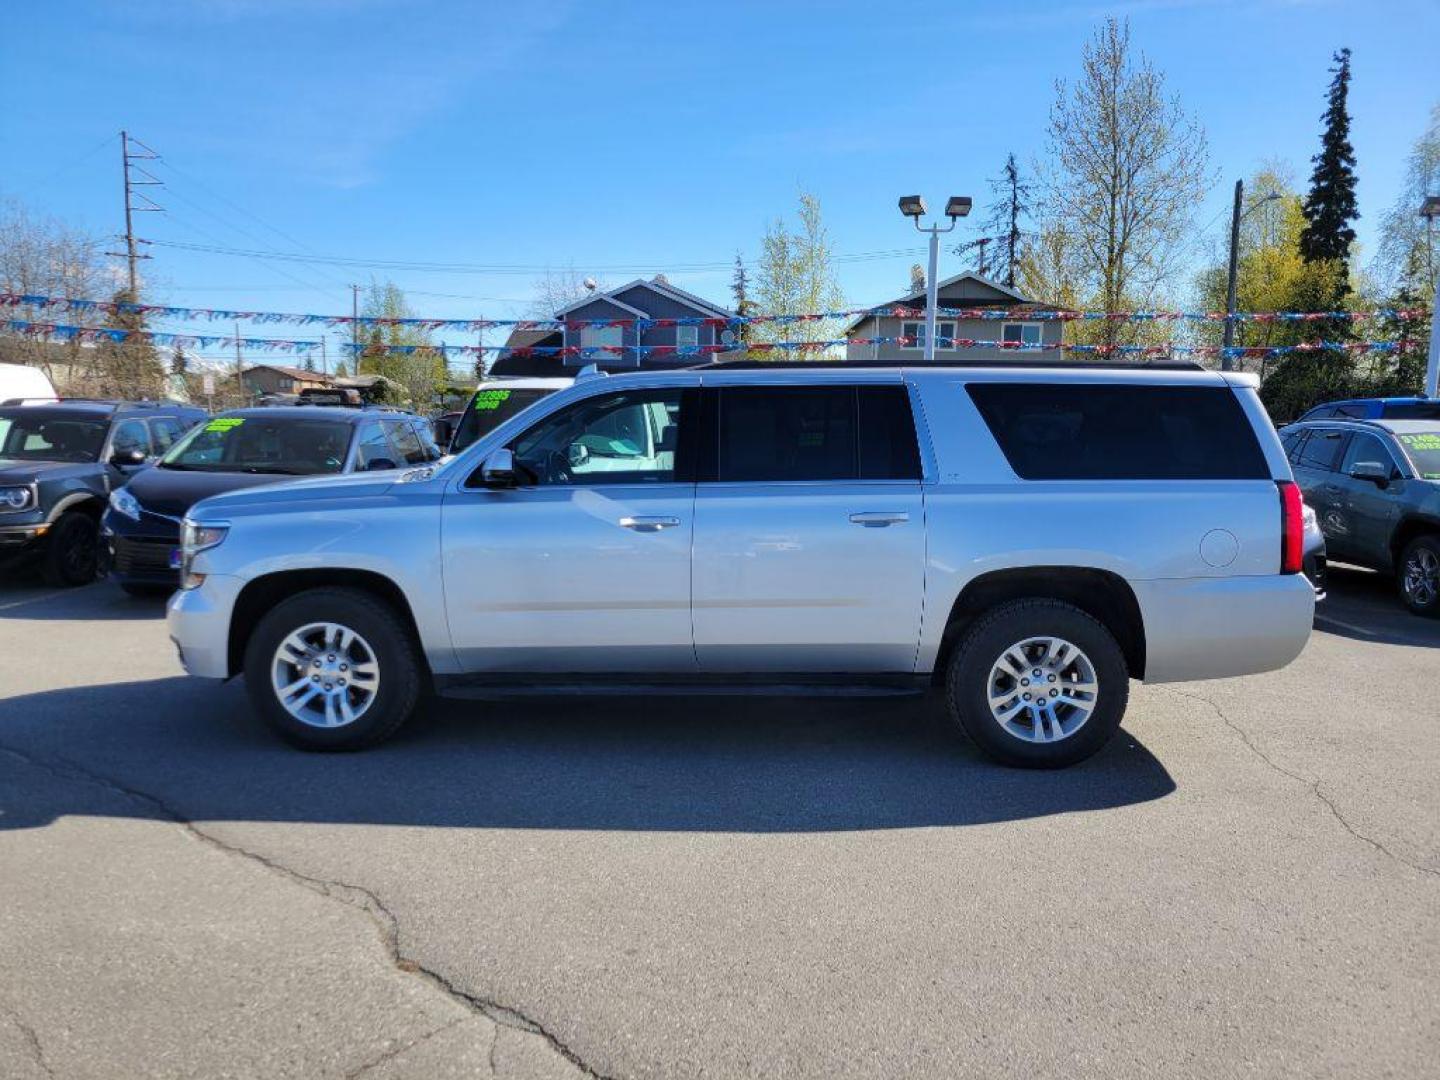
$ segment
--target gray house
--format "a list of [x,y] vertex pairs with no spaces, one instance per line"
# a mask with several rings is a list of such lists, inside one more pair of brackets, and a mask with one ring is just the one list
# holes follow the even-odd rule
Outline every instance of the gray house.
[[729,345],[735,340],[732,332],[723,327],[703,325],[638,327],[633,319],[727,319],[733,315],[729,310],[670,284],[662,275],[648,280],[638,279],[615,288],[589,295],[554,313],[554,318],[571,324],[588,320],[633,320],[613,326],[567,326],[562,329],[514,329],[506,343],[508,348],[534,348],[542,350],[559,347],[643,346],[591,358],[540,353],[536,355],[502,353],[489,368],[492,375],[556,376],[573,375],[579,368],[592,363],[606,371],[617,372],[639,368],[658,369],[687,367],[726,355],[707,352],[686,356],[647,353],[645,348]]
[[[969,271],[943,280],[938,283],[938,307],[1005,312],[1005,318],[992,320],[938,316],[936,360],[941,363],[972,362],[979,360],[1014,360],[1037,354],[1001,348],[957,348],[944,345],[946,338],[1034,344],[1059,344],[1064,323],[1054,318],[1035,318],[1037,314],[1061,310],[1053,306],[1033,301],[1016,290]],[[912,344],[848,344],[846,360],[853,363],[898,362],[919,362],[923,356],[925,290],[921,289],[892,300],[851,321],[846,328],[846,338],[912,338]],[[901,316],[887,313],[894,308],[913,309],[917,314]],[[1058,351],[1039,354],[1057,359],[1061,355]]]

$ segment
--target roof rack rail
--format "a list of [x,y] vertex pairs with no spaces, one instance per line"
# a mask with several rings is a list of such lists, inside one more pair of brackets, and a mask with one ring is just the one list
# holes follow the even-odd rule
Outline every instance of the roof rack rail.
[[27,402],[34,401],[50,403],[51,402],[57,402],[62,400],[55,396],[22,396],[20,397],[13,397],[0,401],[0,406],[15,406],[22,405]]
[[732,360],[712,361],[693,365],[689,370],[777,370],[794,369],[827,370],[889,368],[903,368],[915,370],[1013,367],[1018,370],[1038,368],[1061,370],[1146,370],[1209,371],[1196,361],[1173,360],[1103,361],[1075,361],[1050,359],[1020,360],[1007,357],[999,359],[926,363],[917,359],[879,359],[863,361],[833,360],[808,361],[800,360]]

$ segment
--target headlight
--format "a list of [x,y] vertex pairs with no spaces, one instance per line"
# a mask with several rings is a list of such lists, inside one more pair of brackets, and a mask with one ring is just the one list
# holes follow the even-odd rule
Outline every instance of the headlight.
[[229,525],[208,525],[186,520],[182,524],[181,541],[182,551],[186,554],[193,554],[219,545],[225,538],[229,530]]
[[0,509],[9,512],[26,510],[33,506],[33,493],[30,487],[2,487],[0,491]]
[[127,490],[122,488],[111,492],[109,498],[109,506],[117,512],[139,523],[141,516],[141,509],[137,499]]

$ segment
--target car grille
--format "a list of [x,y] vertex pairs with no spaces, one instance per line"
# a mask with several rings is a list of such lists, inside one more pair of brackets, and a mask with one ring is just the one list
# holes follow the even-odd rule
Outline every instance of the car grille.
[[172,572],[169,563],[170,553],[177,545],[174,540],[163,539],[127,538],[116,536],[113,542],[114,548],[113,570],[123,574],[135,573]]

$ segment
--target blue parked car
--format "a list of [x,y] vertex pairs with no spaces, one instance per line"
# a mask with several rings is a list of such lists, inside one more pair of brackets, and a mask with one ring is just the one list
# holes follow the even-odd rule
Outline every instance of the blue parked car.
[[1382,398],[1359,398],[1323,403],[1313,407],[1300,417],[1298,422],[1322,419],[1341,418],[1374,420],[1383,419],[1440,420],[1440,399],[1421,397],[1386,397]]

